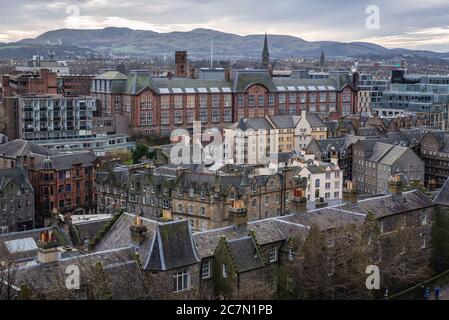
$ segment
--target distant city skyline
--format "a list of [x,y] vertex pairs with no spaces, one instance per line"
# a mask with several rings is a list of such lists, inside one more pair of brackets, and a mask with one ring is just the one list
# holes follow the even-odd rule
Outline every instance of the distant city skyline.
[[[13,42],[26,38],[36,37],[47,31],[64,28],[87,29],[99,29],[107,27],[123,27],[160,32],[187,31],[197,28],[205,28],[243,35],[264,33],[290,35],[302,38],[308,41],[339,41],[343,42],[364,41],[378,44],[390,48],[401,48],[430,50],[440,52],[449,52],[449,2],[445,0],[429,0],[425,1],[411,0],[379,1],[351,0],[325,0],[312,2],[303,0],[285,0],[274,3],[268,0],[230,0],[226,1],[214,0],[129,0],[125,1],[113,0],[59,0],[55,1],[29,0],[10,1],[0,0],[0,42]],[[373,4],[379,8],[379,28],[366,28],[366,21],[369,16],[365,9]]]

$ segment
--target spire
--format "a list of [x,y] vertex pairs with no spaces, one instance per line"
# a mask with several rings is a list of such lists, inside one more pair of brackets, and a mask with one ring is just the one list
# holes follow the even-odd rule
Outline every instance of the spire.
[[322,70],[323,71],[325,67],[325,58],[324,49],[321,53],[320,62],[320,66]]
[[268,69],[270,64],[269,60],[270,60],[269,50],[268,48],[268,44],[267,33],[265,33],[264,45],[262,55],[262,64],[264,69]]

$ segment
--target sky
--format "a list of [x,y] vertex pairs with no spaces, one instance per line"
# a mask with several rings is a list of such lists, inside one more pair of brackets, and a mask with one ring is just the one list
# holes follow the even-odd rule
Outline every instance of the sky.
[[13,42],[21,39],[35,37],[47,31],[64,28],[87,29],[95,29],[107,27],[126,27],[143,30],[151,30],[159,32],[188,31],[197,28],[208,28],[242,35],[263,33],[292,35],[311,41],[331,40],[344,42],[359,41],[371,42],[391,48],[404,48],[430,50],[441,52],[449,52],[449,0],[379,0],[375,1],[355,0],[56,0],[0,0],[0,42]]

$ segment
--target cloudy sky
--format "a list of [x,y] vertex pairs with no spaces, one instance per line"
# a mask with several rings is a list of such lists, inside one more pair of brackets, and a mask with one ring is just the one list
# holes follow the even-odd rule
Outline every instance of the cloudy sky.
[[308,41],[331,40],[347,42],[352,41],[367,41],[390,47],[401,47],[415,49],[428,49],[436,51],[449,51],[449,0],[376,0],[371,1],[359,0],[76,0],[59,0],[55,1],[31,0],[0,0],[0,42],[12,42],[23,38],[34,37],[46,31],[62,28],[100,28],[113,26],[162,32],[179,31],[188,31],[195,28],[209,28],[243,35],[267,32],[273,34],[287,34],[300,37]]

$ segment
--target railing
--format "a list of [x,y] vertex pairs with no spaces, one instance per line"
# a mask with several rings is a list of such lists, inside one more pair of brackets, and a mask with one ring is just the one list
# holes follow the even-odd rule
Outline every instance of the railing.
[[444,272],[429,279],[410,288],[398,293],[391,296],[386,299],[391,300],[420,300],[424,298],[424,288],[428,288],[433,289],[437,283],[441,288],[445,284],[449,283],[449,270]]

